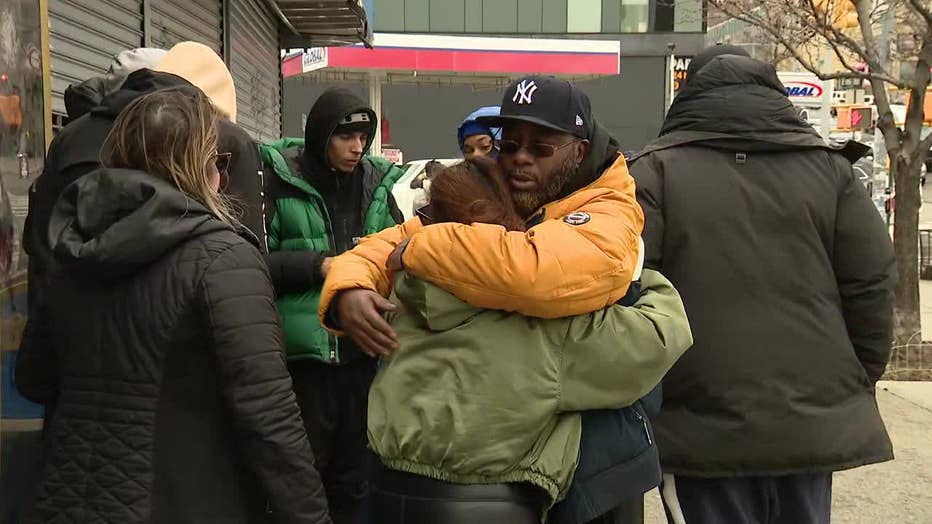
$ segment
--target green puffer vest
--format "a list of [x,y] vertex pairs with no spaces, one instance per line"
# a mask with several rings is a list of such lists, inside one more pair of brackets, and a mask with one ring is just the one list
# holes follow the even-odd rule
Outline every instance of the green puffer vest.
[[[304,139],[284,138],[260,146],[260,154],[268,176],[276,176],[287,185],[297,190],[277,197],[266,212],[271,218],[268,222],[268,245],[270,251],[285,250],[311,250],[326,252],[333,251],[331,222],[323,197],[298,174],[296,161],[304,147]],[[289,360],[314,359],[337,365],[343,360],[338,339],[324,330],[319,322],[317,314],[321,289],[317,287],[302,293],[289,294],[278,298],[277,303],[282,320]],[[364,235],[370,235],[397,224],[391,214],[389,199],[392,187],[403,174],[402,170],[383,158],[364,156],[362,162],[369,162],[376,172],[384,175],[373,180],[375,186],[364,218]]]

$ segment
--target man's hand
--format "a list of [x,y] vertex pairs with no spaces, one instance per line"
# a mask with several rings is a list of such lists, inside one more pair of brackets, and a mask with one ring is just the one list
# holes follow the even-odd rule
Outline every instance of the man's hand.
[[384,317],[382,313],[396,311],[396,306],[376,292],[364,289],[352,289],[341,292],[335,299],[335,305],[340,325],[345,332],[356,342],[365,353],[372,357],[381,356],[389,356],[398,348],[397,335]]
[[332,263],[334,257],[325,257],[321,263],[321,275],[326,278]]

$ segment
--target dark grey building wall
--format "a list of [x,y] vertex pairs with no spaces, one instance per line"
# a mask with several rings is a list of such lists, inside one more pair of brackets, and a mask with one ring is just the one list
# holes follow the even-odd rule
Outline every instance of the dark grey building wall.
[[[431,86],[383,85],[383,111],[390,123],[391,144],[401,148],[407,160],[430,158],[458,157],[460,153],[456,141],[456,130],[464,117],[479,106],[500,104],[502,93],[499,89],[475,91],[467,87],[441,87]],[[583,82],[579,85],[590,96],[594,114],[619,140],[624,150],[636,150],[648,143],[659,131],[662,122],[664,97],[663,88],[664,59],[660,57],[621,57],[621,75]],[[295,77],[284,80],[284,132],[286,136],[303,136],[302,114],[306,114],[321,92],[334,84],[319,83],[307,77]],[[367,86],[360,84],[338,84],[353,91],[365,100],[368,96]]]

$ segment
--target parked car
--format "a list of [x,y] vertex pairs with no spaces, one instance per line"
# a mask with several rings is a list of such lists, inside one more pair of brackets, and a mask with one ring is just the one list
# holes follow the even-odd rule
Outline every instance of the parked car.
[[450,166],[463,161],[460,159],[423,159],[409,162],[402,167],[404,173],[395,185],[392,192],[395,199],[406,220],[413,217],[416,209],[423,205],[427,198],[426,191],[421,184],[415,183],[418,178],[425,173],[428,164],[433,161],[439,162],[445,166]]

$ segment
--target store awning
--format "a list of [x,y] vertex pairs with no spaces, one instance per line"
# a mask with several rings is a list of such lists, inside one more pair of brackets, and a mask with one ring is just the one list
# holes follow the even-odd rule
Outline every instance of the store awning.
[[503,87],[513,78],[528,74],[549,74],[574,81],[620,74],[620,45],[619,41],[599,40],[477,37],[394,34],[377,33],[373,39],[373,48],[367,49],[361,45],[343,47],[309,49],[305,52],[286,56],[282,64],[283,77],[307,75],[321,81],[364,81],[372,75],[378,76],[387,84],[471,85],[475,87]]
[[277,12],[285,28],[280,34],[280,48],[285,49],[338,46],[357,44],[371,48],[373,35],[365,6],[361,0],[270,0],[270,4]]

